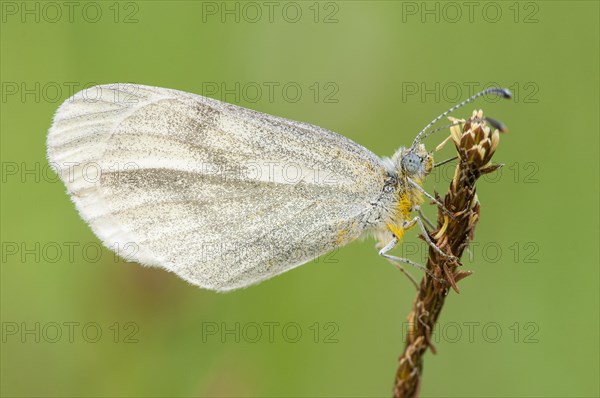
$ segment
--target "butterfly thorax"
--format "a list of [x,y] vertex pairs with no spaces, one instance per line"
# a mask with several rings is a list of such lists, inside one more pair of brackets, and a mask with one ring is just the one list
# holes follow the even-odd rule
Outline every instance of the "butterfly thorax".
[[390,234],[401,240],[407,228],[403,225],[414,217],[410,213],[424,201],[422,192],[415,185],[422,186],[426,177],[431,171],[433,167],[433,156],[426,151],[422,144],[414,148],[400,148],[388,162],[388,172],[394,188],[389,190],[390,194],[386,203],[386,211],[385,222],[381,224],[376,234],[376,238],[381,242],[389,242]]
[[[386,226],[390,232],[399,239],[401,240],[406,229],[403,226],[404,223],[412,219],[411,213],[415,207],[423,203],[423,194],[417,189],[410,185],[407,181],[400,178],[399,181],[399,185],[394,205],[391,209]],[[420,184],[421,184],[421,181],[415,181]]]

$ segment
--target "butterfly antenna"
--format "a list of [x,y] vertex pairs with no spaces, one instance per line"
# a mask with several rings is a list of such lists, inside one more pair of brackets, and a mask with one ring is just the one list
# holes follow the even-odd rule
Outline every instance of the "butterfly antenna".
[[445,125],[434,129],[428,132],[423,136],[421,140],[425,139],[427,137],[432,134],[441,130],[444,130],[454,126],[461,125],[462,125],[468,122],[466,121],[457,121],[450,124]]
[[500,96],[504,98],[508,99],[512,98],[512,95],[508,89],[493,87],[482,91],[474,95],[460,103],[454,106],[434,119],[428,124],[424,127],[422,131],[416,136],[411,147],[412,150],[425,138],[433,132],[427,133],[427,130],[433,126],[437,122],[444,117],[453,112],[457,109],[467,104],[472,102],[480,97],[488,94],[492,94]]

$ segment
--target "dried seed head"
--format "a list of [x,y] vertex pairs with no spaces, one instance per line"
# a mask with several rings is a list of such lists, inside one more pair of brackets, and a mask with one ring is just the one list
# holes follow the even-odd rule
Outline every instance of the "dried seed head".
[[[453,254],[460,256],[465,246],[457,245],[457,240],[449,237],[468,237],[462,242],[466,245],[472,236],[479,218],[479,205],[474,184],[481,175],[497,170],[502,165],[492,164],[491,160],[499,143],[499,131],[497,127],[501,122],[495,122],[493,126],[484,116],[482,110],[473,111],[471,118],[464,120],[453,118],[449,118],[453,124],[450,128],[450,136],[456,147],[459,159],[450,188],[444,199],[445,207],[454,212],[455,220],[446,224],[442,214],[438,214],[438,230],[434,236],[438,241],[449,238],[450,246]],[[451,274],[457,268],[451,266],[449,270]],[[447,271],[445,276],[450,277]]]
[[479,175],[483,174],[485,170],[491,167],[490,161],[498,145],[500,132],[497,128],[493,128],[488,121],[483,115],[483,110],[474,111],[470,119],[466,120],[449,117],[450,122],[455,123],[450,129],[452,138],[458,151],[460,159],[469,163],[471,169]]
[[[476,192],[476,181],[482,175],[497,170],[501,165],[492,164],[491,159],[499,143],[499,132],[507,130],[500,122],[484,118],[482,111],[475,111],[469,120],[449,118],[454,125],[450,128],[450,138],[457,148],[459,160],[449,189],[443,199],[436,195],[437,199],[443,202],[445,208],[453,212],[454,216],[451,220],[440,208],[438,212],[437,229],[429,235],[434,238],[437,245],[446,252],[460,258],[472,239],[480,217],[480,206]],[[448,284],[439,284],[436,279],[426,277],[422,280],[418,295],[408,319],[411,327],[407,336],[407,343],[399,362],[394,388],[394,397],[418,396],[424,353],[429,349],[434,350],[430,337],[436,323],[449,290]],[[459,270],[459,262],[450,262],[430,247],[427,268],[437,276],[444,276],[454,290],[458,292],[457,282],[470,275],[470,271]],[[509,99],[510,94],[506,89],[497,92]]]

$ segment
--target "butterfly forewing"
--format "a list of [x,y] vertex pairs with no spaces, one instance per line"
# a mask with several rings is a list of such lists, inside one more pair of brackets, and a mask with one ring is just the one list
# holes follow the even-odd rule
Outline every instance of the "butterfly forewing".
[[274,276],[326,253],[356,238],[369,227],[368,220],[384,185],[385,172],[382,160],[359,144],[326,129],[265,114],[200,96],[169,89],[132,85],[109,85],[90,88],[67,100],[58,110],[48,137],[48,159],[64,181],[81,215],[109,248],[118,251],[129,246],[125,257],[147,265],[159,266],[174,272],[191,283],[216,290],[229,290],[249,285]]

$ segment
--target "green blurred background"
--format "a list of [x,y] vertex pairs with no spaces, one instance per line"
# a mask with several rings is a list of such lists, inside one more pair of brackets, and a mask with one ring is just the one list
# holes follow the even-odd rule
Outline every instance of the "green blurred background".
[[[507,164],[499,175],[479,182],[482,213],[471,258],[464,258],[464,268],[475,271],[447,301],[436,336],[438,355],[427,354],[421,395],[438,397],[557,396],[599,396],[599,275],[598,271],[599,193],[599,3],[595,1],[482,2],[463,3],[372,1],[254,3],[173,1],[43,3],[3,1],[2,6],[1,45],[2,264],[1,269],[1,394],[12,396],[389,396],[415,291],[405,277],[377,255],[372,240],[352,243],[338,252],[257,286],[224,295],[198,289],[169,273],[114,259],[79,217],[63,186],[45,164],[45,139],[54,111],[72,92],[97,83],[131,82],[172,88],[207,95],[265,112],[307,122],[340,132],[384,157],[412,139],[430,119],[473,92],[493,83],[512,88],[514,101],[483,100],[456,113],[464,117],[477,107],[508,125],[510,133],[503,136],[495,160]],[[411,233],[398,253],[423,261],[424,247]],[[427,190],[446,190],[452,166],[429,177]],[[430,149],[442,140],[444,132],[427,140]],[[450,146],[437,159],[452,155]]]

